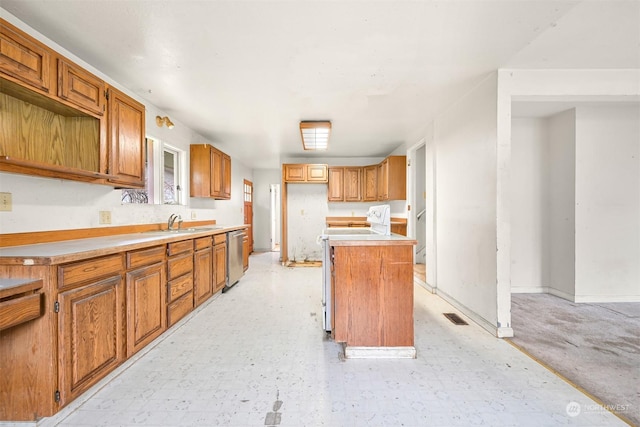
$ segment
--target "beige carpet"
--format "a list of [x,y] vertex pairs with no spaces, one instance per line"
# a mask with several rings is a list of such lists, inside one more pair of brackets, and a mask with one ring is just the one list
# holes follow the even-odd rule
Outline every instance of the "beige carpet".
[[617,413],[622,418],[636,425],[640,425],[640,303],[577,304],[548,294],[512,294],[512,324],[515,334],[512,343],[560,374]]

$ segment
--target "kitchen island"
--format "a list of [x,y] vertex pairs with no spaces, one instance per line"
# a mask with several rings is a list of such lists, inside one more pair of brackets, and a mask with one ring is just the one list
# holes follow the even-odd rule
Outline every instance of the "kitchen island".
[[417,241],[395,234],[388,235],[366,234],[364,235],[333,235],[328,237],[327,243],[330,249],[331,273],[332,336],[335,341],[345,344],[345,358],[415,358],[413,314],[413,247]]

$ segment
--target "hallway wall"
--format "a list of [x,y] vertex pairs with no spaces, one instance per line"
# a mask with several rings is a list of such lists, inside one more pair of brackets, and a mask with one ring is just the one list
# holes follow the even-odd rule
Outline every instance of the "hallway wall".
[[434,138],[436,153],[437,257],[437,288],[439,294],[476,315],[480,324],[496,325],[496,184],[496,135],[497,113],[496,108],[497,74],[493,72],[478,86],[435,121]]

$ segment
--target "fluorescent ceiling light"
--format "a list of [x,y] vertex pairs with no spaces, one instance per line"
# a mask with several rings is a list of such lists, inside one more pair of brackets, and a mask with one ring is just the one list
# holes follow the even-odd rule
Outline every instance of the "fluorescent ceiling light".
[[300,129],[304,150],[327,150],[329,137],[331,129],[331,122],[327,121],[302,121],[300,124]]

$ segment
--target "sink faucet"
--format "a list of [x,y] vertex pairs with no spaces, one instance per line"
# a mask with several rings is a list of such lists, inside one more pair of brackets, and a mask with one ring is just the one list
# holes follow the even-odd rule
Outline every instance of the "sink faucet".
[[175,221],[178,221],[178,229],[179,231],[182,224],[183,221],[180,215],[175,214],[171,214],[168,221],[168,230],[172,230],[174,225]]

